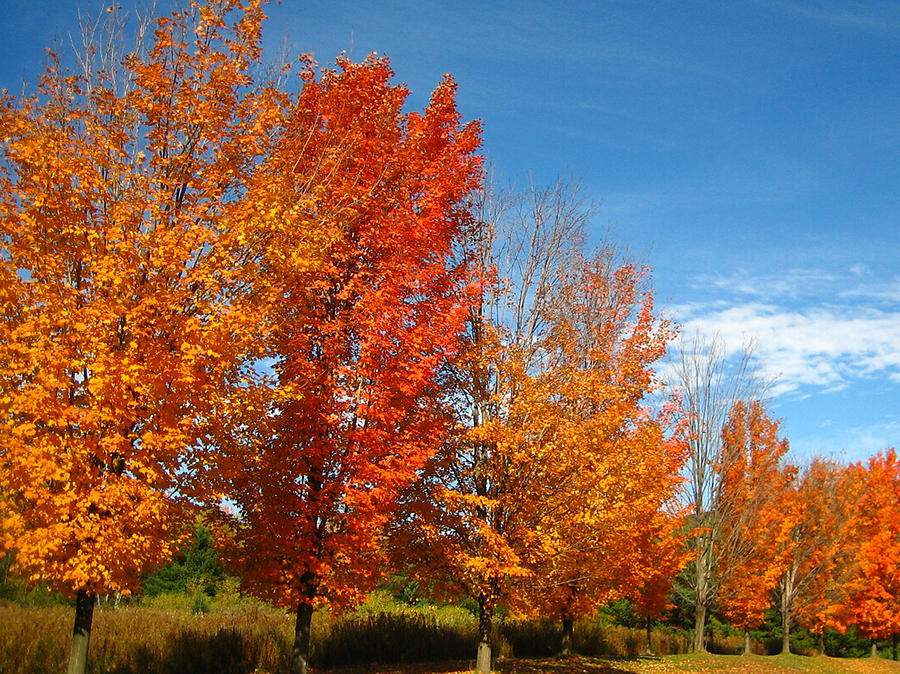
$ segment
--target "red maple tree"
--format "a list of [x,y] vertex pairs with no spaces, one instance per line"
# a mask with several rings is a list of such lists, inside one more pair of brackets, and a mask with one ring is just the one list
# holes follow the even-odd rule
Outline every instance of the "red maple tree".
[[441,440],[445,420],[431,402],[440,368],[453,351],[472,298],[464,266],[453,261],[454,246],[468,221],[465,199],[480,179],[478,124],[462,125],[454,102],[455,85],[448,77],[436,88],[424,113],[403,113],[408,89],[391,83],[392,72],[386,59],[373,57],[360,64],[339,58],[337,69],[307,79],[298,104],[287,124],[280,151],[285,172],[304,183],[308,199],[300,215],[328,232],[328,243],[315,266],[293,261],[279,246],[261,267],[275,293],[268,301],[264,352],[273,373],[269,382],[243,392],[249,403],[234,423],[242,440],[228,448],[228,494],[239,507],[237,559],[243,562],[244,580],[250,591],[298,611],[293,672],[305,671],[313,606],[326,602],[339,607],[354,604],[378,579],[382,560],[379,537],[398,492],[410,482]]

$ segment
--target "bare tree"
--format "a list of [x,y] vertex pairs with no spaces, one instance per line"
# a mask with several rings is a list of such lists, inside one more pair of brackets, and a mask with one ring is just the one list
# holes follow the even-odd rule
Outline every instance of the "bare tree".
[[691,542],[696,556],[687,569],[684,595],[694,605],[695,615],[693,646],[694,651],[705,651],[704,635],[707,614],[717,596],[718,584],[716,556],[721,549],[722,511],[719,465],[722,461],[722,431],[729,413],[737,402],[757,400],[763,396],[769,385],[754,370],[753,344],[746,341],[736,354],[730,356],[721,336],[705,337],[698,335],[681,344],[680,354],[674,364],[673,383],[681,393],[685,412],[688,416],[690,452],[686,466],[688,495],[693,512],[694,535]]

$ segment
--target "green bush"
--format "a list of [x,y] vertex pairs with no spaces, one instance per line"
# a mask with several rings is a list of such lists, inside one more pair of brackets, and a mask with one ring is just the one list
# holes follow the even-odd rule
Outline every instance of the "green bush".
[[164,594],[179,594],[192,593],[191,589],[198,589],[208,596],[215,595],[217,586],[224,578],[224,571],[218,560],[218,553],[213,546],[209,530],[199,523],[194,529],[192,538],[171,562],[144,578],[142,585],[142,594],[152,597]]

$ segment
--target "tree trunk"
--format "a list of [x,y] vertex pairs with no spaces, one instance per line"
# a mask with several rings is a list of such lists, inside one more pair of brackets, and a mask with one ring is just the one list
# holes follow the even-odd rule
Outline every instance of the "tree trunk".
[[794,589],[794,581],[797,568],[793,567],[786,572],[781,581],[781,597],[780,606],[782,617],[782,628],[783,632],[782,641],[782,654],[790,654],[790,639],[791,617],[792,602]]
[[783,632],[782,643],[782,654],[790,654],[790,613],[787,611],[782,611],[782,628]]
[[824,630],[818,634],[817,647],[819,655],[823,656],[826,655],[825,650],[824,634]]
[[649,655],[653,655],[652,640],[652,620],[649,614],[646,618],[645,626],[646,636],[646,653]]
[[706,652],[705,642],[704,638],[706,615],[706,605],[697,605],[695,613],[695,622],[693,642],[693,651],[702,653]]
[[744,640],[743,655],[747,655],[751,654],[751,646],[750,639],[749,630],[745,630],[744,635]]
[[79,589],[76,596],[76,607],[72,642],[67,674],[85,674],[87,665],[87,658],[92,622],[95,598],[94,594]]
[[571,654],[574,628],[574,621],[571,617],[567,616],[562,619],[562,626],[563,630],[562,635],[562,654],[567,655]]
[[898,635],[894,634],[891,639],[892,647],[892,659],[897,662],[898,656]]
[[314,573],[306,572],[301,577],[301,587],[302,599],[298,606],[295,628],[295,635],[292,653],[291,666],[291,674],[306,674],[309,661],[310,645],[311,623],[313,612],[313,602],[317,593],[317,579]]
[[699,550],[695,565],[695,621],[692,650],[696,652],[705,653],[706,649],[704,636],[706,619],[709,587],[709,576],[711,563],[710,559],[711,551],[707,540],[702,535],[697,542]]
[[476,670],[476,674],[490,674],[491,668],[491,639],[493,610],[493,606],[489,605],[487,599],[482,595],[479,599],[479,625],[478,632],[479,640],[477,653]]
[[879,655],[877,642],[873,638],[871,646],[871,658],[875,658],[875,659],[879,658]]

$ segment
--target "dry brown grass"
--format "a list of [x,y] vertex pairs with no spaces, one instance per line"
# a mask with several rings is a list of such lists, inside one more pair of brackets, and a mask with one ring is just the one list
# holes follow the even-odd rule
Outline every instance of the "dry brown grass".
[[[242,612],[222,612],[196,616],[184,610],[139,607],[95,610],[90,649],[91,671],[121,674],[172,674],[186,672],[234,673],[251,672],[257,667],[277,671],[283,669],[293,626],[285,613],[253,605]],[[3,618],[0,622],[0,671],[4,674],[37,674],[65,670],[74,611],[70,607],[28,608],[6,606],[1,609]]]
[[[294,619],[284,612],[251,602],[237,602],[203,615],[194,615],[182,607],[140,606],[96,609],[90,649],[92,674],[274,674],[287,671]],[[635,657],[645,646],[643,631],[611,626],[596,621],[577,625],[575,646],[603,655],[514,659],[510,623],[500,633],[496,671],[503,674],[590,674],[628,672],[652,674],[664,672],[721,672],[837,674],[843,672],[900,673],[900,664],[885,660],[792,656],[742,656],[684,654],[684,637],[660,631],[654,633],[654,650],[678,654],[655,657]],[[351,620],[333,621],[318,613],[314,622],[314,671],[338,674],[442,674],[471,672],[475,662],[468,659],[401,665],[373,664],[401,653],[407,659],[428,657],[429,652],[474,655],[475,645],[470,616],[449,612],[445,619],[412,611],[408,613],[364,613]],[[26,608],[0,604],[0,674],[40,674],[65,670],[74,611],[70,607]],[[519,624],[519,639],[551,640],[558,637],[553,623]],[[353,649],[349,662],[365,662],[353,667],[327,669],[329,653]]]

